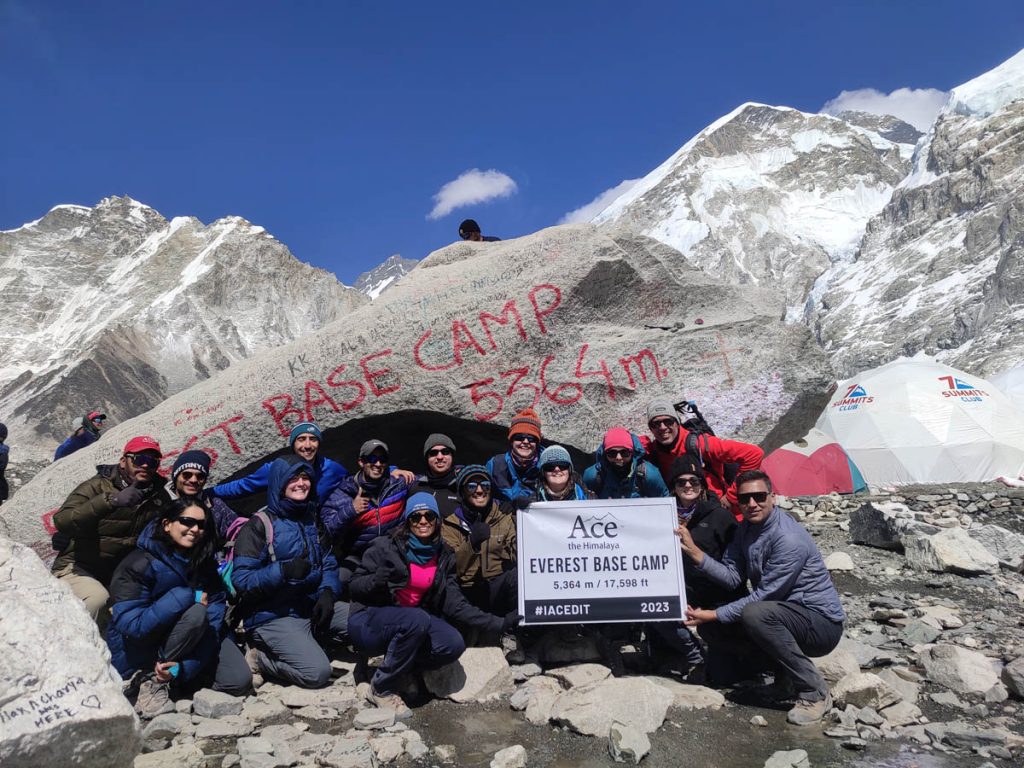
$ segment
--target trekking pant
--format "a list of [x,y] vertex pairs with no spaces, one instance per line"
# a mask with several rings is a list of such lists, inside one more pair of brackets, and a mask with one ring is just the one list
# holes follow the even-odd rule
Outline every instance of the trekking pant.
[[370,656],[384,654],[384,659],[374,674],[371,683],[373,690],[381,695],[397,692],[400,677],[411,671],[436,669],[459,658],[465,649],[465,643],[460,633],[443,619],[417,607],[368,607],[351,615],[349,623],[350,637],[353,645],[360,653]]
[[103,584],[84,569],[75,564],[69,564],[53,575],[69,586],[76,597],[82,601],[93,620],[97,622],[102,630],[106,623],[107,613],[106,608],[109,597],[109,592]]
[[[257,660],[261,670],[268,676],[306,688],[318,688],[326,686],[330,682],[331,666],[326,653],[313,634],[310,619],[287,616],[270,620],[250,631],[250,644],[257,649]],[[339,601],[335,603],[332,620],[324,641],[335,643],[346,642],[348,635],[348,603]]]
[[207,621],[206,605],[194,604],[187,609],[173,626],[158,651],[158,661],[176,661],[183,667],[178,679],[183,684],[194,678],[203,667],[210,666],[210,662],[216,659],[213,685],[214,689],[233,695],[242,695],[248,691],[252,683],[252,675],[241,651],[229,636],[218,642],[216,634]]
[[691,668],[704,662],[704,654],[697,639],[687,627],[674,622],[650,622],[643,625],[644,632],[654,636],[670,650],[682,656]]
[[[807,701],[820,701],[828,695],[828,685],[809,657],[826,655],[837,646],[842,635],[843,624],[829,619],[819,612],[795,603],[776,601],[760,601],[745,605],[740,622],[746,636],[746,642],[733,643],[733,651],[737,653],[759,653],[793,683],[798,698]],[[702,628],[714,626],[706,623]]]
[[518,578],[516,569],[510,569],[489,580],[480,579],[468,586],[460,587],[463,594],[471,604],[485,612],[502,617],[518,608]]

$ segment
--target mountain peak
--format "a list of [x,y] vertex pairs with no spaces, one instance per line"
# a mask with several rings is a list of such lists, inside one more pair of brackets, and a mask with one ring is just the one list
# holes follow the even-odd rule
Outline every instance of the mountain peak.
[[355,289],[369,296],[371,300],[376,299],[381,292],[395,284],[399,279],[410,272],[419,262],[415,259],[404,258],[397,254],[393,254],[376,267],[371,270],[362,273],[357,279],[354,285]]
[[953,89],[947,102],[942,112],[981,117],[987,117],[1011,102],[1024,98],[1024,49],[993,69]]

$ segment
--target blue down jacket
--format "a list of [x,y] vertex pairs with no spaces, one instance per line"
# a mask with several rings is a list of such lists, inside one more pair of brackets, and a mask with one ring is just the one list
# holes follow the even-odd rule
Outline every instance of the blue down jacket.
[[[273,525],[273,541],[276,559],[272,563],[262,520],[254,516],[244,525],[235,541],[232,582],[240,594],[239,607],[245,629],[250,630],[274,619],[287,616],[309,618],[314,602],[324,590],[329,590],[336,601],[341,592],[337,562],[330,548],[321,541],[317,525],[317,503],[313,493],[306,502],[298,503],[281,498],[288,480],[302,469],[314,477],[311,464],[290,457],[275,459],[269,473],[266,511]],[[281,569],[282,564],[300,557],[306,559],[312,566],[307,576],[298,580],[286,579]]]
[[[354,476],[347,477],[324,503],[320,511],[324,527],[337,555],[341,557],[361,557],[367,548],[377,537],[388,534],[401,523],[409,488],[404,480],[386,475],[378,484],[368,485],[361,470]],[[360,489],[369,502],[367,510],[360,514],[355,511],[354,500]]]
[[[599,499],[646,498],[668,497],[670,493],[657,467],[645,460],[642,443],[637,436],[631,434],[633,443],[633,458],[628,473],[620,477],[616,470],[607,460],[603,443],[596,451],[596,463],[585,470],[583,476],[583,485]],[[642,465],[644,471],[638,471]]]
[[[265,491],[268,487],[271,466],[274,462],[268,462],[252,473],[246,476],[233,481],[220,483],[208,491],[216,496],[229,499]],[[313,466],[317,498],[326,499],[345,478],[349,477],[349,473],[341,464],[318,454],[314,459]]]
[[107,643],[112,655],[112,663],[125,680],[138,670],[151,671],[157,659],[159,649],[171,629],[185,611],[195,604],[195,589],[207,592],[207,629],[202,639],[186,659],[173,659],[180,663],[178,682],[191,681],[206,665],[217,662],[226,604],[226,594],[212,561],[206,578],[193,588],[187,578],[188,561],[166,544],[153,537],[160,520],[153,520],[140,534],[136,547],[116,568],[111,583],[112,618],[107,628]]

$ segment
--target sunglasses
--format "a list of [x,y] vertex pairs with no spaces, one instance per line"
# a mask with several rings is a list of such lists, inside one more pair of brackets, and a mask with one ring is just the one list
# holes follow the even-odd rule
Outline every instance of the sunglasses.
[[206,524],[205,519],[199,519],[186,516],[180,516],[176,518],[176,522],[183,526],[184,528],[189,529],[196,527],[200,530],[205,530]]
[[514,442],[528,442],[532,444],[536,444],[540,441],[535,436],[526,434],[513,434],[511,440]]
[[448,456],[452,455],[451,449],[445,448],[441,448],[437,449],[432,449],[428,450],[427,455],[429,457],[444,456]]
[[546,464],[542,467],[543,471],[547,472],[560,471],[569,471],[571,465],[567,463],[560,462]]
[[610,458],[623,458],[627,459],[632,457],[633,453],[632,449],[617,449],[614,448],[606,450],[606,455]]
[[649,422],[649,426],[652,430],[657,429],[668,429],[678,422],[674,419],[668,418],[662,418],[660,419],[656,419]]
[[372,465],[377,464],[383,464],[387,465],[388,461],[387,457],[382,456],[375,454],[368,455],[370,456],[361,457],[361,460],[365,463]]
[[752,500],[753,500],[760,504],[765,502],[769,494],[767,491],[759,491],[757,492],[738,493],[737,498],[740,505],[747,505]]
[[697,478],[690,478],[682,477],[675,480],[675,486],[680,488],[689,486],[694,487],[701,487],[701,481]]
[[134,454],[130,453],[125,455],[132,463],[141,468],[148,469],[154,469],[158,467],[160,462],[160,459],[145,453],[140,453]]
[[490,491],[491,487],[491,481],[468,481],[465,485],[466,490],[471,493],[475,493],[479,490]]
[[197,471],[192,471],[184,470],[177,475],[186,481],[204,481],[208,477],[205,473]]
[[434,522],[438,519],[438,515],[432,511],[426,511],[424,512],[413,512],[408,515],[408,521],[414,524],[423,521],[430,522]]

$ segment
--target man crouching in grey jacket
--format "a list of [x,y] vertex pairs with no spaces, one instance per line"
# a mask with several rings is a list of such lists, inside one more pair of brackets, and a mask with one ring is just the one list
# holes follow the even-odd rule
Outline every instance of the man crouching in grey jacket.
[[[701,634],[710,645],[721,639],[741,660],[747,654],[760,652],[764,660],[777,668],[774,690],[781,695],[789,688],[796,694],[796,705],[789,711],[787,721],[799,725],[817,724],[832,706],[828,685],[808,656],[823,656],[833,650],[841,638],[845,616],[839,598],[821,555],[806,528],[776,506],[770,478],[760,470],[743,471],[736,479],[737,495],[744,519],[720,562],[706,556],[694,543],[686,526],[676,529],[683,551],[708,578],[731,590],[750,580],[750,594],[713,610],[687,607],[687,625],[701,627]],[[714,621],[722,625],[739,624],[744,632],[713,630]]]

